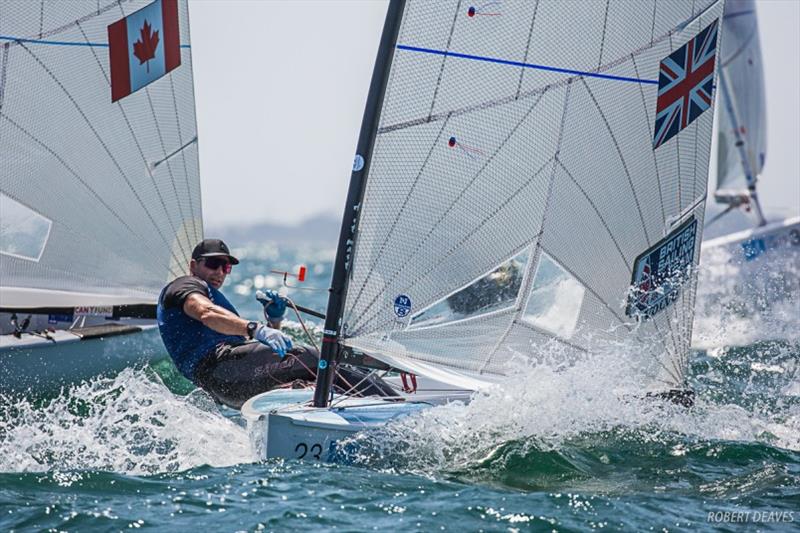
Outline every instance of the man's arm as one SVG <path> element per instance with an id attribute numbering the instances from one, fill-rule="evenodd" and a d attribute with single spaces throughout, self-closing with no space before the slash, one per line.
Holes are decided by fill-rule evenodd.
<path id="1" fill-rule="evenodd" d="M 247 336 L 247 327 L 248 321 L 240 317 L 224 308 L 214 304 L 209 298 L 198 292 L 192 292 L 186 299 L 183 305 L 183 311 L 192 318 L 201 322 L 206 326 L 213 330 L 223 334 Z"/>

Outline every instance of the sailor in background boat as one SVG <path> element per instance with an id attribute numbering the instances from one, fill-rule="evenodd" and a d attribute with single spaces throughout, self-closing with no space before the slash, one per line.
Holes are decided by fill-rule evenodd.
<path id="1" fill-rule="evenodd" d="M 162 290 L 158 301 L 157 316 L 160 333 L 166 348 L 180 372 L 188 379 L 224 404 L 237 409 L 248 399 L 263 392 L 300 381 L 309 383 L 315 380 L 319 355 L 313 348 L 293 345 L 292 340 L 279 330 L 286 308 L 286 300 L 273 291 L 268 292 L 269 303 L 265 309 L 269 324 L 242 319 L 220 289 L 233 266 L 239 263 L 221 239 L 205 239 L 194 248 L 189 267 L 191 275 L 176 278 Z M 353 369 L 339 367 L 336 387 L 364 395 L 395 395 L 385 383 Z"/>

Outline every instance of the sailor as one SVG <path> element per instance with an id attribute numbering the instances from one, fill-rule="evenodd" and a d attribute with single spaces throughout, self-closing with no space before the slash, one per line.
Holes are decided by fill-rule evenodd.
<path id="1" fill-rule="evenodd" d="M 265 313 L 268 319 L 266 324 L 241 318 L 235 308 L 220 290 L 232 267 L 239 263 L 221 239 L 205 239 L 194 248 L 189 266 L 191 275 L 179 277 L 168 284 L 159 295 L 157 318 L 162 341 L 178 369 L 184 376 L 225 405 L 239 409 L 247 399 L 273 388 L 301 383 L 310 384 L 315 378 L 319 355 L 313 348 L 294 345 L 290 337 L 279 331 L 288 301 L 273 291 L 266 291 Z M 391 388 L 382 381 L 354 369 L 338 367 L 335 388 L 363 395 L 395 395 Z"/>

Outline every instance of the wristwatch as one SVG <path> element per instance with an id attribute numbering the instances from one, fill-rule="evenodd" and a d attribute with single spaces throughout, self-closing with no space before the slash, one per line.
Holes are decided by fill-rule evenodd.
<path id="1" fill-rule="evenodd" d="M 258 323 L 254 321 L 249 321 L 251 322 L 248 322 L 246 327 L 247 331 L 247 334 L 248 338 L 252 340 L 258 327 Z"/>

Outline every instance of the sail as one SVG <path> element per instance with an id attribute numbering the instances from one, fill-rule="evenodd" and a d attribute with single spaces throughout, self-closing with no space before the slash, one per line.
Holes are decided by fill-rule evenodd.
<path id="1" fill-rule="evenodd" d="M 495 2 L 490 7 L 458 1 L 404 3 L 371 151 L 357 155 L 353 174 L 366 173 L 363 197 L 355 208 L 357 223 L 345 256 L 348 278 L 339 335 L 346 351 L 364 352 L 396 367 L 473 388 L 502 377 L 516 359 L 528 360 L 549 352 L 575 358 L 624 333 L 643 341 L 642 364 L 661 386 L 681 383 L 691 332 L 694 284 L 692 275 L 681 285 L 664 283 L 664 273 L 679 262 L 686 272 L 697 263 L 704 209 L 713 117 L 712 92 L 721 1 L 676 2 L 620 1 L 569 3 L 543 0 L 534 2 Z M 675 95 L 684 89 L 691 94 L 688 100 Z M 642 293 L 632 298 L 631 285 Z"/>
<path id="2" fill-rule="evenodd" d="M 168 279 L 185 273 L 192 247 L 203 235 L 187 1 L 88 1 L 4 3 L 0 8 L 0 236 L 0 307 L 97 306 L 155 302 L 159 291 Z M 123 98 L 112 102 L 109 26 L 134 14 L 147 18 L 162 7 L 177 16 L 174 45 L 179 54 L 179 66 Z M 148 72 L 156 72 L 159 47 L 170 44 L 166 19 L 161 26 L 145 19 L 144 32 L 129 35 L 131 42 L 149 44 L 140 66 Z"/>
<path id="3" fill-rule="evenodd" d="M 728 0 L 724 8 L 723 23 L 725 37 L 720 51 L 719 94 L 720 111 L 718 119 L 718 147 L 716 197 L 718 201 L 726 202 L 747 193 L 748 188 L 754 186 L 764 164 L 766 153 L 766 111 L 763 63 L 760 46 L 755 0 Z"/>

